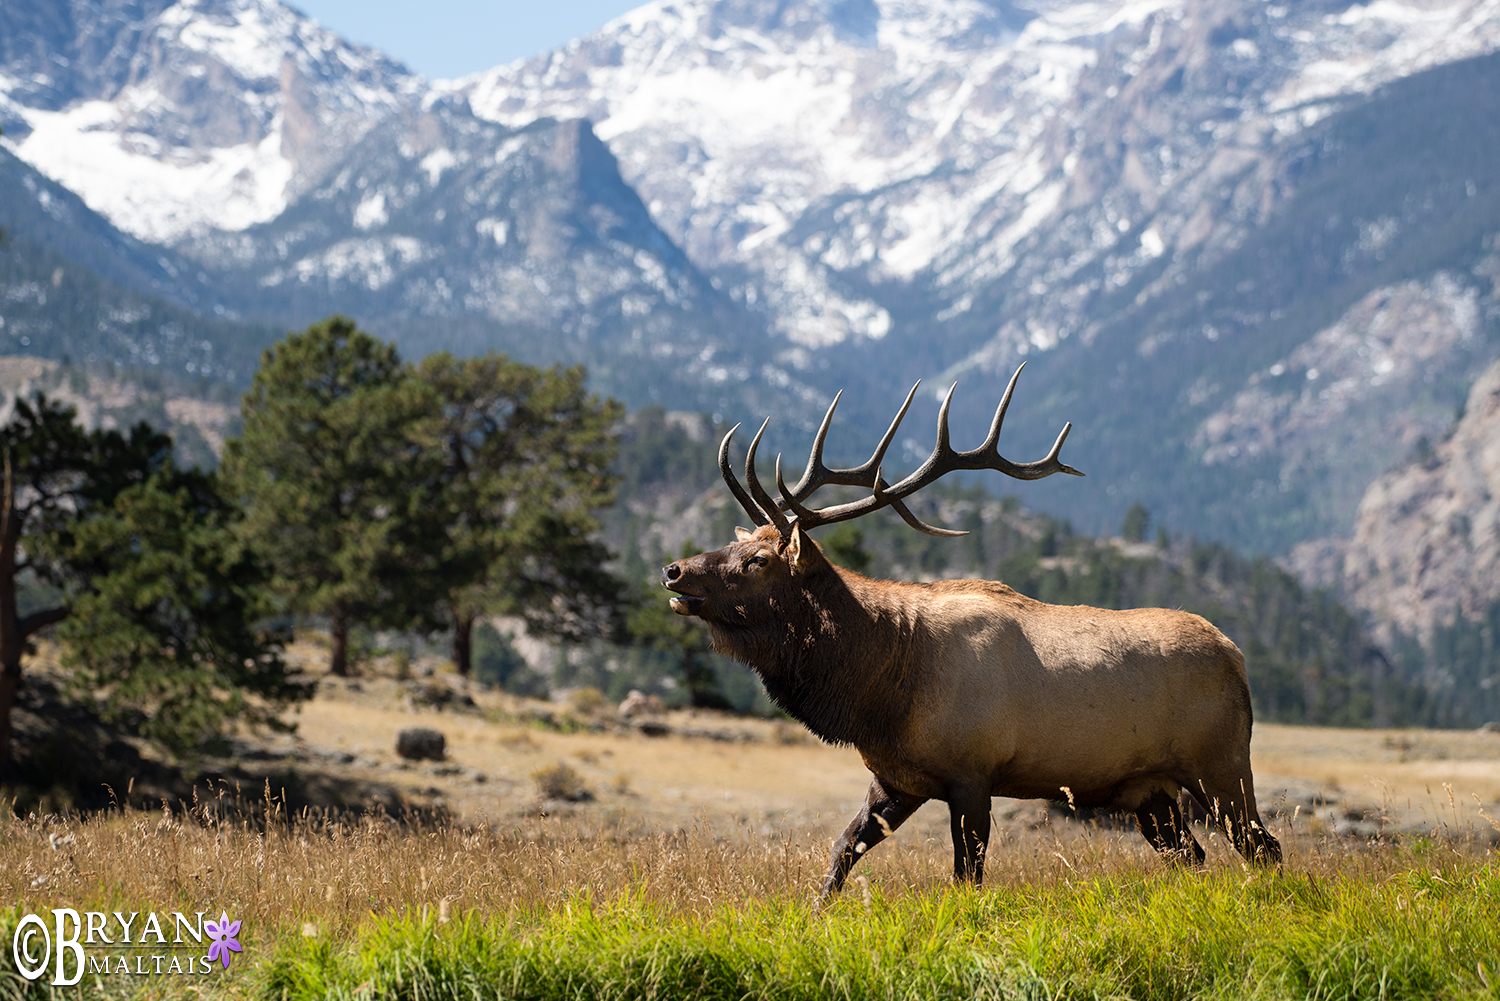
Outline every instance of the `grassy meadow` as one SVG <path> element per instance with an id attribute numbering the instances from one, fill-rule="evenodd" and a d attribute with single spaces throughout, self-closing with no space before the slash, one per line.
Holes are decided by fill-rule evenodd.
<path id="1" fill-rule="evenodd" d="M 998 844 L 985 890 L 953 889 L 942 875 L 947 845 L 901 839 L 878 850 L 846 893 L 820 914 L 809 903 L 827 847 L 808 835 L 724 837 L 705 828 L 655 835 L 570 823 L 509 830 L 445 825 L 424 831 L 378 820 L 347 824 L 277 818 L 263 830 L 221 821 L 206 810 L 181 816 L 128 810 L 83 821 L 37 818 L 10 821 L 0 838 L 0 880 L 14 905 L 5 924 L 52 905 L 107 911 L 225 909 L 242 922 L 243 959 L 208 987 L 180 987 L 175 978 L 86 978 L 76 993 L 221 994 L 242 997 L 808 998 L 1055 997 L 1475 998 L 1500 996 L 1500 877 L 1485 838 L 1414 837 L 1383 845 L 1282 831 L 1289 859 L 1281 872 L 1246 871 L 1215 839 L 1210 866 L 1203 872 L 1164 869 L 1137 847 L 1133 833 L 1067 823 L 1010 833 Z M 29 874 L 45 867 L 50 878 L 39 887 Z M 18 994 L 21 981 L 11 973 L 3 988 Z"/>
<path id="2" fill-rule="evenodd" d="M 227 973 L 196 977 L 90 977 L 62 994 L 284 998 L 1500 998 L 1500 735 L 1431 731 L 1346 731 L 1284 726 L 1257 726 L 1255 753 L 1260 799 L 1288 856 L 1282 871 L 1248 870 L 1217 835 L 1197 831 L 1210 856 L 1204 871 L 1164 868 L 1133 829 L 1106 817 L 1080 822 L 1055 805 L 995 800 L 996 827 L 983 890 L 951 887 L 946 809 L 931 803 L 859 865 L 845 892 L 821 912 L 812 905 L 832 837 L 855 809 L 867 778 L 854 751 L 811 743 L 785 724 L 673 712 L 667 737 L 609 728 L 544 725 L 521 705 L 478 693 L 469 713 L 419 711 L 401 701 L 397 682 L 374 677 L 326 686 L 304 709 L 299 736 L 266 743 L 275 768 L 297 761 L 397 785 L 425 819 L 288 811 L 271 789 L 203 782 L 195 804 L 154 806 L 123 790 L 119 808 L 87 816 L 35 813 L 0 821 L 0 945 L 23 914 L 65 906 L 95 911 L 225 911 L 241 922 L 244 950 Z M 449 760 L 413 768 L 389 752 L 395 728 L 434 724 L 449 736 Z M 583 793 L 575 802 L 545 798 L 545 774 L 565 764 Z M 20 980 L 2 951 L 0 996 L 41 996 L 54 989 Z"/>

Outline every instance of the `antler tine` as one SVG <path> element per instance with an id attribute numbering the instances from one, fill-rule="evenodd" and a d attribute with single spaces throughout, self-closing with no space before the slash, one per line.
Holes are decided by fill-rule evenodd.
<path id="1" fill-rule="evenodd" d="M 879 482 L 879 468 L 885 453 L 894 438 L 898 428 L 908 411 L 921 384 L 920 378 L 912 387 L 898 413 L 885 433 L 871 457 L 865 464 L 849 472 L 868 472 L 872 467 L 875 471 L 875 479 L 869 483 L 851 483 L 845 485 L 872 486 Z"/>
<path id="2" fill-rule="evenodd" d="M 895 500 L 890 503 L 890 507 L 912 528 L 929 535 L 941 537 L 960 537 L 971 533 L 967 531 L 944 529 L 928 525 L 916 518 L 901 500 Z"/>
<path id="3" fill-rule="evenodd" d="M 805 471 L 795 486 L 788 492 L 777 483 L 784 497 L 805 498 L 826 482 L 826 477 L 833 473 L 823 462 L 823 451 L 826 439 L 834 414 L 842 395 L 842 389 L 835 396 L 822 421 L 814 440 Z"/>
<path id="4" fill-rule="evenodd" d="M 806 527 L 810 524 L 816 524 L 817 514 L 803 506 L 797 499 L 795 490 L 789 490 L 784 482 L 781 463 L 781 455 L 777 455 L 775 470 L 776 484 L 786 506 L 797 518 L 799 522 Z M 812 472 L 810 464 L 808 472 Z M 807 479 L 806 474 L 803 479 Z"/>
<path id="5" fill-rule="evenodd" d="M 943 529 L 928 525 L 915 517 L 906 506 L 903 500 L 896 498 L 890 498 L 887 494 L 881 471 L 877 469 L 872 492 L 873 504 L 871 510 L 888 505 L 911 527 L 926 534 L 942 537 L 957 537 L 969 534 L 967 531 Z"/>
<path id="6" fill-rule="evenodd" d="M 835 398 L 816 436 L 806 472 L 786 496 L 795 498 L 799 503 L 804 502 L 818 489 L 828 484 L 869 488 L 873 485 L 873 477 L 909 408 L 921 383 L 919 379 L 909 392 L 902 406 L 886 431 L 870 458 L 860 465 L 842 469 L 829 468 L 823 463 L 822 454 L 827 431 L 830 426 L 833 411 L 842 395 L 842 390 Z"/>
<path id="7" fill-rule="evenodd" d="M 944 398 L 939 413 L 935 448 L 919 468 L 891 488 L 897 500 L 914 492 L 951 469 L 964 467 L 951 464 L 975 453 L 956 452 L 951 448 L 948 417 L 957 383 L 955 382 Z"/>
<path id="8" fill-rule="evenodd" d="M 1000 470 L 1015 478 L 1029 480 L 1038 479 L 1059 472 L 1080 476 L 1087 475 L 1059 460 L 1060 451 L 1071 429 L 1071 422 L 1067 422 L 1062 430 L 1048 454 L 1041 460 L 1029 463 L 1014 463 L 1002 459 L 1006 464 L 1007 468 Z"/>
<path id="9" fill-rule="evenodd" d="M 757 527 L 767 524 L 768 520 L 739 482 L 733 471 L 729 461 L 729 451 L 732 438 L 741 425 L 736 423 L 722 439 L 718 457 L 718 462 L 721 475 L 737 500 Z"/>
<path id="10" fill-rule="evenodd" d="M 1013 375 L 1009 382 L 998 407 L 989 432 L 981 448 L 987 451 L 992 448 L 998 450 L 998 441 L 1004 419 L 1011 401 L 1012 396 L 1020 375 L 1027 363 L 1023 361 Z"/>
<path id="11" fill-rule="evenodd" d="M 777 504 L 769 495 L 759 481 L 755 471 L 755 459 L 759 444 L 771 418 L 767 417 L 752 441 L 747 454 L 745 474 L 750 493 L 759 508 L 785 538 L 790 532 L 790 522 L 781 512 Z"/>
<path id="12" fill-rule="evenodd" d="M 937 441 L 935 454 L 943 454 L 951 452 L 949 425 L 948 419 L 952 400 L 957 384 L 956 380 L 946 395 L 940 409 L 938 420 Z"/>

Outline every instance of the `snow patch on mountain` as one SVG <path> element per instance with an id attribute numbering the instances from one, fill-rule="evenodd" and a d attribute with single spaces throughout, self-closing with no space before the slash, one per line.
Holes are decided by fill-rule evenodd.
<path id="1" fill-rule="evenodd" d="M 1091 250 L 1049 276 L 1023 275 L 1020 286 L 1049 288 L 1109 257 L 1109 283 L 1122 287 L 1146 263 L 1228 232 L 1225 218 L 1186 211 L 1154 223 L 1150 216 L 1175 187 L 1184 201 L 1255 166 L 1268 144 L 1313 124 L 1344 99 L 1421 69 L 1500 48 L 1500 0 L 1385 0 L 1332 13 L 1310 7 L 1155 0 L 1032 3 L 1025 10 L 971 0 L 885 1 L 833 6 L 805 0 L 777 5 L 704 0 L 656 0 L 553 52 L 437 86 L 466 96 L 475 114 L 516 127 L 545 116 L 588 118 L 620 159 L 623 176 L 641 192 L 660 225 L 703 267 L 756 275 L 760 299 L 775 299 L 772 321 L 794 343 L 817 347 L 883 332 L 878 294 L 853 291 L 868 283 L 928 281 L 953 306 L 1019 265 L 1014 249 L 1068 212 L 1105 199 L 1098 175 L 1075 177 L 1078 157 L 1140 107 L 1122 174 L 1111 182 L 1142 203 L 1146 217 L 1103 209 L 1085 221 Z M 1198 133 L 1177 139 L 1162 135 L 1144 95 L 1163 88 L 1157 107 L 1172 106 L 1186 70 L 1217 62 L 1224 90 L 1194 112 L 1209 119 L 1175 123 Z M 867 299 L 869 323 L 848 309 L 849 322 L 831 323 L 818 302 Z M 1061 305 L 1044 325 L 1066 332 L 1084 322 Z M 1201 151 L 1238 145 L 1245 153 L 1218 159 Z M 1131 105 L 1120 94 L 1144 75 Z"/>
<path id="2" fill-rule="evenodd" d="M 426 83 L 384 55 L 346 43 L 286 5 L 270 0 L 184 0 L 141 12 L 125 25 L 105 7 L 75 6 L 71 34 L 47 39 L 53 55 L 33 67 L 34 52 L 23 50 L 1 74 L 8 149 L 72 191 L 119 228 L 147 240 L 171 244 L 212 231 L 240 231 L 275 217 L 299 194 L 317 183 L 353 142 L 391 112 L 419 100 Z M 103 63 L 69 60 L 63 52 L 107 50 Z"/>
<path id="3" fill-rule="evenodd" d="M 399 270 L 435 256 L 435 251 L 417 239 L 405 236 L 343 240 L 322 251 L 300 259 L 290 268 L 273 270 L 258 282 L 262 288 L 274 288 L 290 282 L 306 283 L 316 279 L 332 282 L 351 280 L 371 291 L 379 291 L 394 280 Z"/>
<path id="4" fill-rule="evenodd" d="M 1342 12 L 1323 15 L 1315 30 L 1286 6 L 1268 8 L 1268 12 L 1283 26 L 1275 33 L 1296 51 L 1296 69 L 1268 100 L 1266 110 L 1272 114 L 1351 94 L 1367 93 L 1384 83 L 1434 66 L 1494 51 L 1500 44 L 1500 2 L 1493 0 L 1455 0 L 1435 3 L 1377 0 L 1367 4 L 1352 4 Z"/>
<path id="5" fill-rule="evenodd" d="M 212 228 L 239 230 L 274 217 L 285 208 L 294 166 L 280 152 L 280 137 L 274 131 L 258 141 L 202 151 L 169 147 L 149 133 L 126 131 L 127 120 L 115 102 L 98 100 L 79 103 L 62 112 L 31 110 L 24 115 L 31 130 L 20 142 L 6 142 L 11 151 L 41 172 L 83 196 L 85 203 L 123 230 L 149 242 L 170 243 L 183 234 Z M 136 93 L 134 99 L 147 99 L 147 95 Z"/>

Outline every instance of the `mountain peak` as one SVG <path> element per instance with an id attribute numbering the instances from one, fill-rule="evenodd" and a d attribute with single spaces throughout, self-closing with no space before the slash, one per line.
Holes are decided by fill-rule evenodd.
<path id="1" fill-rule="evenodd" d="M 34 0 L 0 9 L 0 50 L 6 142 L 20 158 L 69 188 L 122 229 L 144 239 L 166 243 L 212 229 L 236 231 L 278 215 L 294 195 L 319 181 L 342 149 L 386 115 L 415 99 L 424 85 L 398 63 L 372 50 L 350 45 L 286 5 L 270 0 L 179 0 L 175 3 L 86 3 L 81 0 Z"/>

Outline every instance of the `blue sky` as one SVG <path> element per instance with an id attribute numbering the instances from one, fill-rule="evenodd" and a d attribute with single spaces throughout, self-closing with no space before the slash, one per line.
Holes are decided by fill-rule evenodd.
<path id="1" fill-rule="evenodd" d="M 349 40 L 380 49 L 430 78 L 448 78 L 463 75 L 544 51 L 592 30 L 647 0 L 390 0 L 290 0 L 291 4 Z"/>

